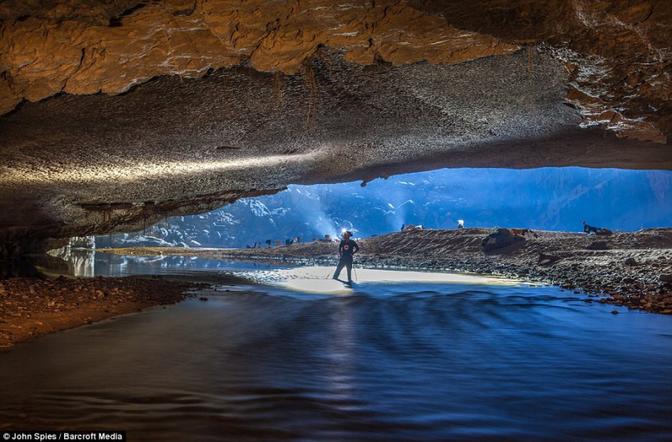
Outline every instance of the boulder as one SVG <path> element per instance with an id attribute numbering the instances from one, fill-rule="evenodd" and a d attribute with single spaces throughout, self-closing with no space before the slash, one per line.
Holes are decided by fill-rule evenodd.
<path id="1" fill-rule="evenodd" d="M 540 252 L 538 261 L 538 265 L 545 266 L 549 266 L 554 264 L 562 258 L 560 257 L 541 253 Z"/>
<path id="2" fill-rule="evenodd" d="M 608 250 L 608 245 L 606 241 L 594 241 L 586 247 L 586 249 L 591 250 Z"/>
<path id="3" fill-rule="evenodd" d="M 526 241 L 524 237 L 514 235 L 510 229 L 498 229 L 497 231 L 489 235 L 483 240 L 481 245 L 482 249 L 485 253 L 507 253 L 519 249 Z"/>

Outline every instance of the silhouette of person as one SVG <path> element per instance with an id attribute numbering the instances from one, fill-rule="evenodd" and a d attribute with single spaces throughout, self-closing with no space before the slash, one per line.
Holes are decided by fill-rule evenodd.
<path id="1" fill-rule="evenodd" d="M 352 235 L 348 230 L 343 233 L 343 238 L 339 245 L 339 254 L 340 258 L 333 279 L 338 279 L 343 267 L 347 267 L 348 284 L 352 284 L 352 276 L 351 278 L 353 260 L 353 256 L 360 248 L 354 240 L 350 239 Z"/>

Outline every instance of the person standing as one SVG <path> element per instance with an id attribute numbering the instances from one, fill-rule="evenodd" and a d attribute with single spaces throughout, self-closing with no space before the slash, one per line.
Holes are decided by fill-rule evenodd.
<path id="1" fill-rule="evenodd" d="M 353 261 L 353 256 L 359 249 L 359 247 L 355 241 L 351 239 L 352 233 L 346 230 L 343 234 L 343 238 L 339 245 L 339 256 L 340 258 L 333 279 L 339 279 L 340 272 L 342 271 L 343 267 L 347 267 L 348 284 L 352 284 L 352 277 L 351 277 Z"/>

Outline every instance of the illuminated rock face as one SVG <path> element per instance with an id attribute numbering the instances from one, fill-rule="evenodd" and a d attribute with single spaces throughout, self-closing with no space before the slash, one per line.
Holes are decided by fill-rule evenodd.
<path id="1" fill-rule="evenodd" d="M 1 112 L 6 112 L 22 99 L 36 101 L 60 92 L 75 94 L 120 93 L 139 83 L 159 75 L 202 76 L 210 69 L 235 66 L 246 60 L 258 71 L 295 74 L 320 45 L 344 50 L 347 60 L 370 65 L 377 59 L 397 64 L 406 64 L 426 60 L 432 63 L 458 63 L 487 56 L 511 53 L 518 49 L 517 45 L 502 42 L 490 36 L 453 28 L 440 17 L 427 14 L 405 4 L 393 1 L 372 2 L 296 1 L 253 1 L 223 0 L 193 2 L 177 0 L 157 3 L 121 2 L 127 10 L 113 17 L 114 8 L 102 8 L 98 14 L 79 17 L 79 9 L 68 4 L 56 6 L 43 17 L 33 18 L 29 11 L 18 20 L 7 4 L 5 14 L 10 17 L 3 29 L 3 39 L 0 45 L 1 63 L 5 71 L 4 87 L 11 93 L 2 103 Z"/>
<path id="2" fill-rule="evenodd" d="M 146 2 L 130 1 L 6 0 L 0 4 L 0 114 L 0 234 L 63 237 L 137 228 L 167 215 L 205 210 L 243 196 L 272 192 L 289 184 L 373 177 L 440 166 L 480 166 L 525 167 L 564 165 L 671 168 L 672 154 L 666 144 L 672 125 L 670 58 L 672 3 L 666 1 L 510 0 L 368 2 L 211 0 Z"/>

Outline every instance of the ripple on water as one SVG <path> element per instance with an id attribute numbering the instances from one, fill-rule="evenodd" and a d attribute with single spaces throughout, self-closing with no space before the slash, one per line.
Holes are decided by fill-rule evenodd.
<path id="1" fill-rule="evenodd" d="M 3 380 L 0 420 L 1 427 L 90 429 L 95 428 L 125 429 L 138 439 L 205 440 L 289 439 L 322 440 L 575 439 L 672 440 L 672 350 L 672 317 L 624 310 L 621 315 L 610 315 L 613 306 L 583 303 L 582 296 L 548 287 L 433 282 L 393 283 L 381 281 L 360 284 L 345 296 L 292 291 L 280 286 L 220 287 L 202 292 L 210 301 L 190 300 L 164 310 L 157 309 L 44 337 L 0 355 L 0 376 Z"/>

